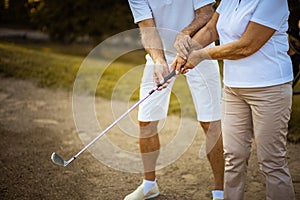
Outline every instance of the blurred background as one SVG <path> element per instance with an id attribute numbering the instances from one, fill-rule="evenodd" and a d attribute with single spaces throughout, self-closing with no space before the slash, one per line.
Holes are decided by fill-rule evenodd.
<path id="1" fill-rule="evenodd" d="M 57 149 L 70 156 L 82 147 L 81 140 L 75 138 L 76 130 L 73 123 L 70 93 L 72 93 L 73 85 L 78 71 L 85 58 L 97 45 L 116 34 L 138 27 L 134 24 L 127 0 L 0 0 L 0 150 L 0 167 L 3 171 L 0 177 L 0 199 L 120 199 L 133 188 L 123 188 L 119 193 L 109 193 L 110 187 L 117 188 L 120 181 L 132 183 L 132 187 L 141 177 L 128 174 L 120 174 L 107 168 L 101 168 L 92 160 L 91 156 L 83 157 L 81 161 L 57 173 L 57 169 L 50 161 L 50 153 Z M 135 66 L 143 65 L 145 61 L 145 52 L 142 48 L 132 51 L 113 59 L 109 66 L 104 65 L 121 45 L 139 44 L 140 38 L 138 33 L 130 38 L 121 38 L 122 41 L 113 41 L 109 47 L 98 58 L 99 69 L 103 73 L 96 91 L 97 97 L 101 98 L 101 103 L 107 101 L 104 105 L 108 108 L 115 86 L 123 75 L 130 71 L 134 79 L 128 80 L 128 85 L 136 84 L 136 88 L 129 97 L 132 102 L 138 101 L 138 86 L 135 78 L 140 79 L 142 70 L 132 70 Z M 292 152 L 290 159 L 293 175 L 296 174 L 294 181 L 298 197 L 300 193 L 299 160 L 295 159 L 299 149 L 300 135 L 300 95 L 294 94 L 293 99 L 292 115 L 289 125 L 288 141 Z M 195 113 L 188 89 L 181 89 L 182 95 L 186 97 L 185 102 L 189 106 L 183 113 L 180 106 L 180 101 L 172 92 L 169 112 L 170 116 L 182 116 L 194 119 Z M 160 199 L 203 199 L 199 196 L 188 196 L 183 179 L 176 179 L 163 192 L 174 192 L 172 185 L 178 190 L 178 196 Z M 264 199 L 253 195 L 259 194 L 264 197 L 262 179 L 255 170 L 249 170 L 253 188 L 248 190 L 249 199 Z M 185 157 L 178 165 L 171 166 L 167 174 L 176 178 L 179 174 L 173 174 L 184 165 L 192 170 L 196 170 L 202 165 Z M 195 172 L 198 179 L 205 178 L 201 185 L 207 182 L 210 171 L 206 162 L 206 168 Z M 294 11 L 299 4 L 300 0 L 289 0 L 290 11 Z M 186 88 L 184 78 L 180 78 L 176 82 L 175 88 Z M 191 192 L 197 193 L 199 187 L 195 184 L 189 187 Z M 127 101 L 128 97 L 120 93 L 117 98 L 122 101 Z M 127 84 L 118 85 L 119 91 L 126 90 Z M 300 91 L 300 80 L 294 87 L 295 92 Z M 222 61 L 219 61 L 221 71 L 222 73 Z M 101 197 L 95 196 L 102 191 Z M 259 169 L 255 166 L 249 166 L 253 169 Z M 204 193 L 209 198 L 211 193 Z M 208 175 L 203 177 L 202 171 Z M 106 179 L 111 181 L 105 185 Z M 198 149 L 192 152 L 197 154 Z M 219 4 L 218 0 L 215 7 Z"/>
<path id="2" fill-rule="evenodd" d="M 134 24 L 129 6 L 127 1 L 121 0 L 79 0 L 75 1 L 71 0 L 59 1 L 61 0 L 0 0 L 0 72 L 2 75 L 28 79 L 33 78 L 37 80 L 40 86 L 61 87 L 71 89 L 78 69 L 82 61 L 94 47 L 107 38 L 123 31 L 138 27 Z M 106 76 L 102 77 L 103 87 L 99 87 L 97 91 L 97 95 L 107 98 L 111 97 L 111 90 L 116 82 L 120 77 L 134 66 L 143 64 L 145 52 L 142 48 L 128 53 L 116 59 L 105 71 Z M 290 126 L 290 131 L 289 140 L 297 143 L 300 139 L 300 133 L 299 99 L 295 96 L 292 119 Z M 176 98 L 172 97 L 170 108 L 170 112 L 175 114 L 180 112 Z M 105 52 L 101 59 L 109 59 L 110 52 L 114 48 L 118 48 L 118 40 Z M 290 11 L 293 11 L 299 4 L 299 0 L 289 0 Z M 131 100 L 138 100 L 138 88 L 132 96 Z M 139 34 L 134 38 L 130 38 L 129 42 L 139 42 Z M 195 116 L 192 107 L 188 115 Z M 49 63 L 49 55 L 53 56 Z M 215 6 L 216 8 L 220 1 L 216 2 Z M 221 71 L 222 73 L 222 63 L 220 60 Z M 297 83 L 295 90 L 299 87 Z"/>

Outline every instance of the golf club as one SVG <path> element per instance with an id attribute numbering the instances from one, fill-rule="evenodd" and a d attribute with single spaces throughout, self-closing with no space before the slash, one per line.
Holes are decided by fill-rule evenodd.
<path id="1" fill-rule="evenodd" d="M 164 84 L 170 79 L 176 75 L 176 70 L 173 70 L 170 74 L 165 77 L 164 78 L 164 83 L 160 84 L 159 84 L 148 93 L 145 97 L 141 99 L 137 102 L 124 113 L 119 117 L 109 126 L 96 137 L 89 143 L 84 147 L 75 155 L 70 159 L 67 161 L 66 161 L 58 154 L 54 152 L 52 153 L 51 158 L 52 162 L 60 166 L 66 167 L 68 165 L 73 161 L 81 154 L 87 149 L 95 142 L 105 134 L 115 125 L 128 114 L 140 104 L 144 101 L 160 87 Z"/>

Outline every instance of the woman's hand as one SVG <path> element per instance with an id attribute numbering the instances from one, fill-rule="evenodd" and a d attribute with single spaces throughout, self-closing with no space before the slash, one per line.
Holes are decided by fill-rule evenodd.
<path id="1" fill-rule="evenodd" d="M 197 65 L 204 60 L 209 58 L 209 57 L 205 49 L 201 49 L 197 50 L 194 50 L 190 53 L 186 62 L 184 66 L 180 69 L 177 68 L 180 72 L 184 74 L 188 72 L 190 68 L 191 69 L 192 69 Z"/>

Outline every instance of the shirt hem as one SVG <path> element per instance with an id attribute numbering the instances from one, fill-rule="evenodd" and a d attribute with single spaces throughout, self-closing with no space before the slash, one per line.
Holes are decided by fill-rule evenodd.
<path id="1" fill-rule="evenodd" d="M 282 84 L 287 83 L 291 81 L 293 81 L 293 77 L 290 77 L 280 80 L 273 81 L 269 82 L 261 83 L 254 83 L 238 82 L 233 82 L 223 81 L 224 85 L 225 86 L 235 88 L 257 88 L 273 86 Z"/>

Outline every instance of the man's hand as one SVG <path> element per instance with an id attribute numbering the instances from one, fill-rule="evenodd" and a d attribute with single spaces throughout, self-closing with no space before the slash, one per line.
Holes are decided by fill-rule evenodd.
<path id="1" fill-rule="evenodd" d="M 183 59 L 187 59 L 192 43 L 192 39 L 191 39 L 190 35 L 180 32 L 176 37 L 175 43 L 174 44 L 174 48 L 176 49 L 178 56 L 182 57 Z"/>
<path id="2" fill-rule="evenodd" d="M 181 71 L 182 67 L 186 64 L 186 60 L 184 59 L 178 55 L 177 55 L 174 60 L 171 66 L 171 71 L 173 71 L 175 69 L 177 71 L 177 75 L 179 73 L 181 73 Z"/>
<path id="3" fill-rule="evenodd" d="M 171 71 L 175 69 L 179 73 L 185 74 L 186 73 L 190 70 L 188 69 L 193 69 L 196 65 L 203 61 L 203 60 L 208 59 L 208 55 L 205 49 L 200 49 L 198 50 L 193 50 L 189 55 L 187 60 L 186 60 L 181 57 L 177 55 L 173 62 L 171 66 Z"/>
<path id="4" fill-rule="evenodd" d="M 153 77 L 155 86 L 157 86 L 159 84 L 163 84 L 162 86 L 158 88 L 158 90 L 162 90 L 162 89 L 167 87 L 167 86 L 171 81 L 173 79 L 169 79 L 165 84 L 164 81 L 164 77 L 165 77 L 170 73 L 169 70 L 168 64 L 165 62 L 155 62 L 154 66 L 154 70 Z"/>
<path id="5" fill-rule="evenodd" d="M 178 55 L 184 59 L 186 60 L 188 56 L 189 53 L 193 50 L 197 49 L 202 48 L 195 40 L 193 42 L 192 38 L 198 31 L 206 25 L 213 15 L 214 14 L 214 10 L 212 6 L 213 5 L 212 3 L 204 6 L 195 10 L 195 17 L 191 23 L 188 26 L 181 30 L 181 31 L 177 36 L 174 44 L 174 48 L 176 49 Z"/>
<path id="6" fill-rule="evenodd" d="M 181 33 L 179 33 L 176 38 L 174 45 L 174 49 L 175 48 L 177 52 L 177 56 L 175 60 L 174 61 L 178 60 L 179 64 L 184 64 L 187 59 L 189 55 L 193 50 L 197 50 L 202 48 L 202 47 L 198 42 L 194 40 L 188 35 Z M 178 67 L 180 67 L 179 65 Z"/>

